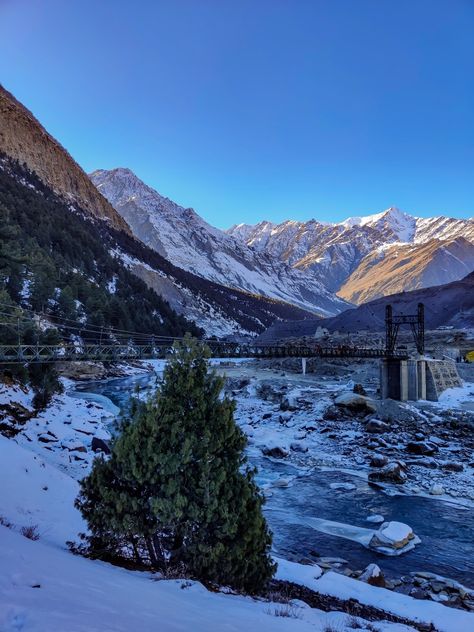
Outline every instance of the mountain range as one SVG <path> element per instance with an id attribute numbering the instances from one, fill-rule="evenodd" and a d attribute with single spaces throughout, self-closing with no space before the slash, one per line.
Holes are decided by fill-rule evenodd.
<path id="1" fill-rule="evenodd" d="M 306 222 L 287 221 L 279 224 L 273 224 L 266 221 L 253 225 L 241 224 L 232 226 L 227 232 L 240 239 L 256 251 L 269 254 L 302 271 L 316 273 L 326 287 L 348 301 L 357 304 L 393 293 L 442 284 L 462 278 L 474 269 L 474 219 L 456 219 L 447 217 L 419 218 L 403 212 L 397 208 L 392 207 L 380 213 L 363 217 L 352 217 L 340 223 L 325 223 L 314 220 Z"/>
<path id="2" fill-rule="evenodd" d="M 119 168 L 110 171 L 98 170 L 90 174 L 91 180 L 127 223 L 137 238 L 177 266 L 194 274 L 229 287 L 292 304 L 321 316 L 334 315 L 349 306 L 326 288 L 316 273 L 309 270 L 300 270 L 266 252 L 261 252 L 248 246 L 239 239 L 207 224 L 193 209 L 181 207 L 145 184 L 129 169 Z"/>

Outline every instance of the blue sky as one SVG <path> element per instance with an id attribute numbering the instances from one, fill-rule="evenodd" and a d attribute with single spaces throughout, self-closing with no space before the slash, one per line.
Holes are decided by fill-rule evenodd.
<path id="1" fill-rule="evenodd" d="M 0 0 L 0 81 L 24 103 L 87 171 L 126 165 L 157 190 L 185 206 L 193 206 L 206 220 L 220 227 L 262 220 L 306 219 L 341 220 L 350 215 L 370 214 L 393 205 L 418 215 L 447 214 L 459 217 L 474 216 L 474 4 L 473 0 L 140 0 Z"/>

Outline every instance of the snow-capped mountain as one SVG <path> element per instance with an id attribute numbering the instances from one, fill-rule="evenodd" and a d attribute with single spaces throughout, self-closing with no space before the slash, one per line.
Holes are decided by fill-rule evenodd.
<path id="1" fill-rule="evenodd" d="M 446 217 L 418 218 L 393 207 L 380 213 L 362 217 L 351 217 L 340 223 L 329 224 L 311 220 L 307 222 L 288 221 L 278 224 L 262 222 L 253 226 L 242 224 L 231 227 L 226 233 L 239 238 L 248 245 L 259 252 L 266 252 L 298 269 L 315 272 L 328 288 L 347 300 L 356 303 L 372 299 L 397 291 L 426 287 L 460 279 L 474 269 L 474 221 L 470 219 L 463 220 Z"/>
<path id="2" fill-rule="evenodd" d="M 209 225 L 192 209 L 182 207 L 157 192 L 145 184 L 128 169 L 119 168 L 109 171 L 99 169 L 89 176 L 98 189 L 128 223 L 136 237 L 177 266 L 194 274 L 229 287 L 289 303 L 321 315 L 335 314 L 346 308 L 346 303 L 334 295 L 319 279 L 317 274 L 310 269 L 300 270 L 266 252 L 251 248 L 240 239 Z"/>

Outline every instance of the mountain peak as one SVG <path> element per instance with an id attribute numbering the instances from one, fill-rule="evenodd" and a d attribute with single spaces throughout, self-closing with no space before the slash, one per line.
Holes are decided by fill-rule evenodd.
<path id="1" fill-rule="evenodd" d="M 416 226 L 416 218 L 408 214 L 394 206 L 385 210 L 380 213 L 364 216 L 350 217 L 339 224 L 347 228 L 351 228 L 356 226 L 374 228 L 385 233 L 392 233 L 395 238 L 400 241 L 405 242 L 411 241 L 415 232 Z"/>

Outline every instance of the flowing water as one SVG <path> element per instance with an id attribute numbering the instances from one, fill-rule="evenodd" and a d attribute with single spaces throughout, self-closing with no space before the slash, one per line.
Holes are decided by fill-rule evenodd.
<path id="1" fill-rule="evenodd" d="M 377 563 L 388 576 L 395 577 L 415 571 L 426 571 L 449 577 L 474 589 L 474 510 L 460 507 L 438 499 L 400 495 L 391 495 L 368 485 L 365 478 L 338 471 L 301 471 L 286 463 L 262 457 L 258 450 L 249 450 L 249 461 L 259 469 L 257 479 L 260 485 L 266 486 L 281 478 L 292 479 L 288 487 L 271 487 L 271 494 L 265 506 L 266 516 L 274 535 L 274 549 L 277 555 L 295 560 L 320 556 L 345 558 L 353 569 L 361 569 L 373 562 Z M 143 391 L 156 383 L 156 375 L 148 374 L 80 384 L 69 394 L 99 402 L 115 412 L 126 409 L 137 386 Z M 374 526 L 365 519 L 374 513 L 381 514 L 387 520 L 395 520 L 409 524 L 422 541 L 414 550 L 396 557 L 388 557 L 370 550 L 364 546 Z M 333 483 L 350 483 L 346 489 L 331 489 Z"/>

